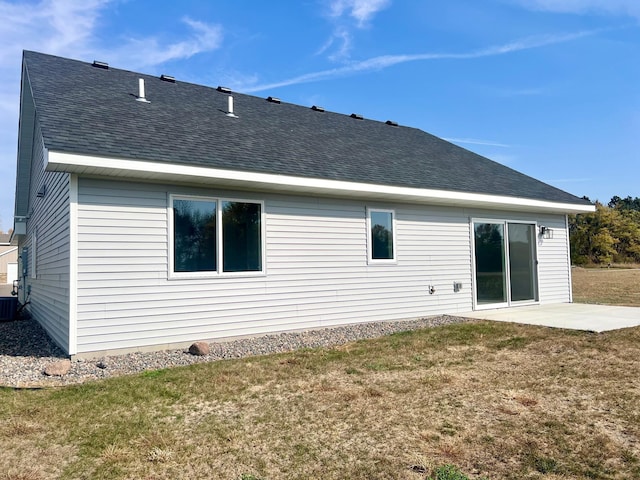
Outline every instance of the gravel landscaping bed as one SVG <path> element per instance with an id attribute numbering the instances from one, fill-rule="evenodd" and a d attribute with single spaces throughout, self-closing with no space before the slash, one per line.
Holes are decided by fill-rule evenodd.
<path id="1" fill-rule="evenodd" d="M 144 371 L 218 360 L 291 351 L 302 348 L 330 347 L 361 339 L 375 338 L 397 332 L 463 322 L 469 319 L 450 316 L 439 316 L 413 320 L 364 323 L 299 332 L 273 334 L 235 340 L 210 343 L 210 354 L 202 356 L 195 356 L 181 349 L 108 356 L 89 360 L 78 359 L 71 362 L 71 367 L 68 373 L 62 376 L 48 376 L 43 373 L 47 366 L 68 357 L 54 344 L 43 329 L 33 320 L 24 320 L 0 323 L 0 386 L 19 388 L 42 387 L 75 384 L 98 379 L 137 373 Z"/>

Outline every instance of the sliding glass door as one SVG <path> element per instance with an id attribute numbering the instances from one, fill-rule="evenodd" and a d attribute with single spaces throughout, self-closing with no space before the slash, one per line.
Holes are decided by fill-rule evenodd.
<path id="1" fill-rule="evenodd" d="M 505 254 L 504 223 L 474 223 L 475 241 L 476 287 L 477 305 L 500 304 L 507 302 L 507 274 L 505 262 Z"/>
<path id="2" fill-rule="evenodd" d="M 535 225 L 519 223 L 508 223 L 508 241 L 510 288 L 510 302 L 531 302 L 537 300 L 537 274 L 535 248 Z"/>
<path id="3" fill-rule="evenodd" d="M 473 221 L 474 239 L 475 281 L 476 308 L 495 308 L 507 306 L 516 303 L 529 303 L 537 301 L 537 278 L 535 234 L 535 224 L 514 222 Z"/>

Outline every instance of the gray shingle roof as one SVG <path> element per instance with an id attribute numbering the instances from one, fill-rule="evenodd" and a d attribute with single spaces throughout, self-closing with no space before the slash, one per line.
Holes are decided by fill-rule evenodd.
<path id="1" fill-rule="evenodd" d="M 369 120 L 358 120 L 342 114 L 315 111 L 310 108 L 286 103 L 272 103 L 263 98 L 233 92 L 237 118 L 226 117 L 228 95 L 213 88 L 182 82 L 170 83 L 151 76 L 113 68 L 107 70 L 95 67 L 88 63 L 27 51 L 24 60 L 46 146 L 50 150 L 235 170 L 408 187 L 511 196 L 575 204 L 588 203 L 581 199 L 418 129 Z M 139 78 L 145 78 L 147 104 L 135 101 Z"/>

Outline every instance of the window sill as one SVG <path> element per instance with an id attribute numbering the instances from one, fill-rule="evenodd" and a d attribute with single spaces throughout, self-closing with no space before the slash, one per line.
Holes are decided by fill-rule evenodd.
<path id="1" fill-rule="evenodd" d="M 218 280 L 234 278 L 257 278 L 266 277 L 266 272 L 264 271 L 256 272 L 253 271 L 249 272 L 224 272 L 226 273 L 209 272 L 201 274 L 195 273 L 191 273 L 177 274 L 173 273 L 168 275 L 167 279 L 171 281 L 179 280 Z"/>
<path id="2" fill-rule="evenodd" d="M 395 259 L 389 260 L 379 260 L 369 259 L 367 263 L 371 266 L 386 265 L 397 265 L 398 263 L 399 262 Z"/>

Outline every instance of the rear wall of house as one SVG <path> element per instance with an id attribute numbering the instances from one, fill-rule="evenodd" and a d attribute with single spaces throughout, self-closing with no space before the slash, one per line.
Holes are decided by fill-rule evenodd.
<path id="1" fill-rule="evenodd" d="M 199 340 L 381 320 L 389 320 L 468 311 L 473 309 L 471 232 L 470 218 L 511 219 L 543 223 L 555 229 L 554 238 L 538 242 L 541 302 L 568 302 L 570 294 L 565 222 L 562 215 L 519 214 L 448 207 L 395 204 L 383 202 L 265 194 L 80 178 L 78 186 L 78 353 L 152 346 L 158 347 Z M 266 275 L 239 278 L 169 279 L 169 194 L 206 196 L 265 201 L 266 225 Z M 366 207 L 396 210 L 397 264 L 370 265 L 367 261 Z M 454 293 L 453 282 L 462 282 L 462 290 Z M 429 294 L 429 286 L 435 287 L 435 294 Z"/>

